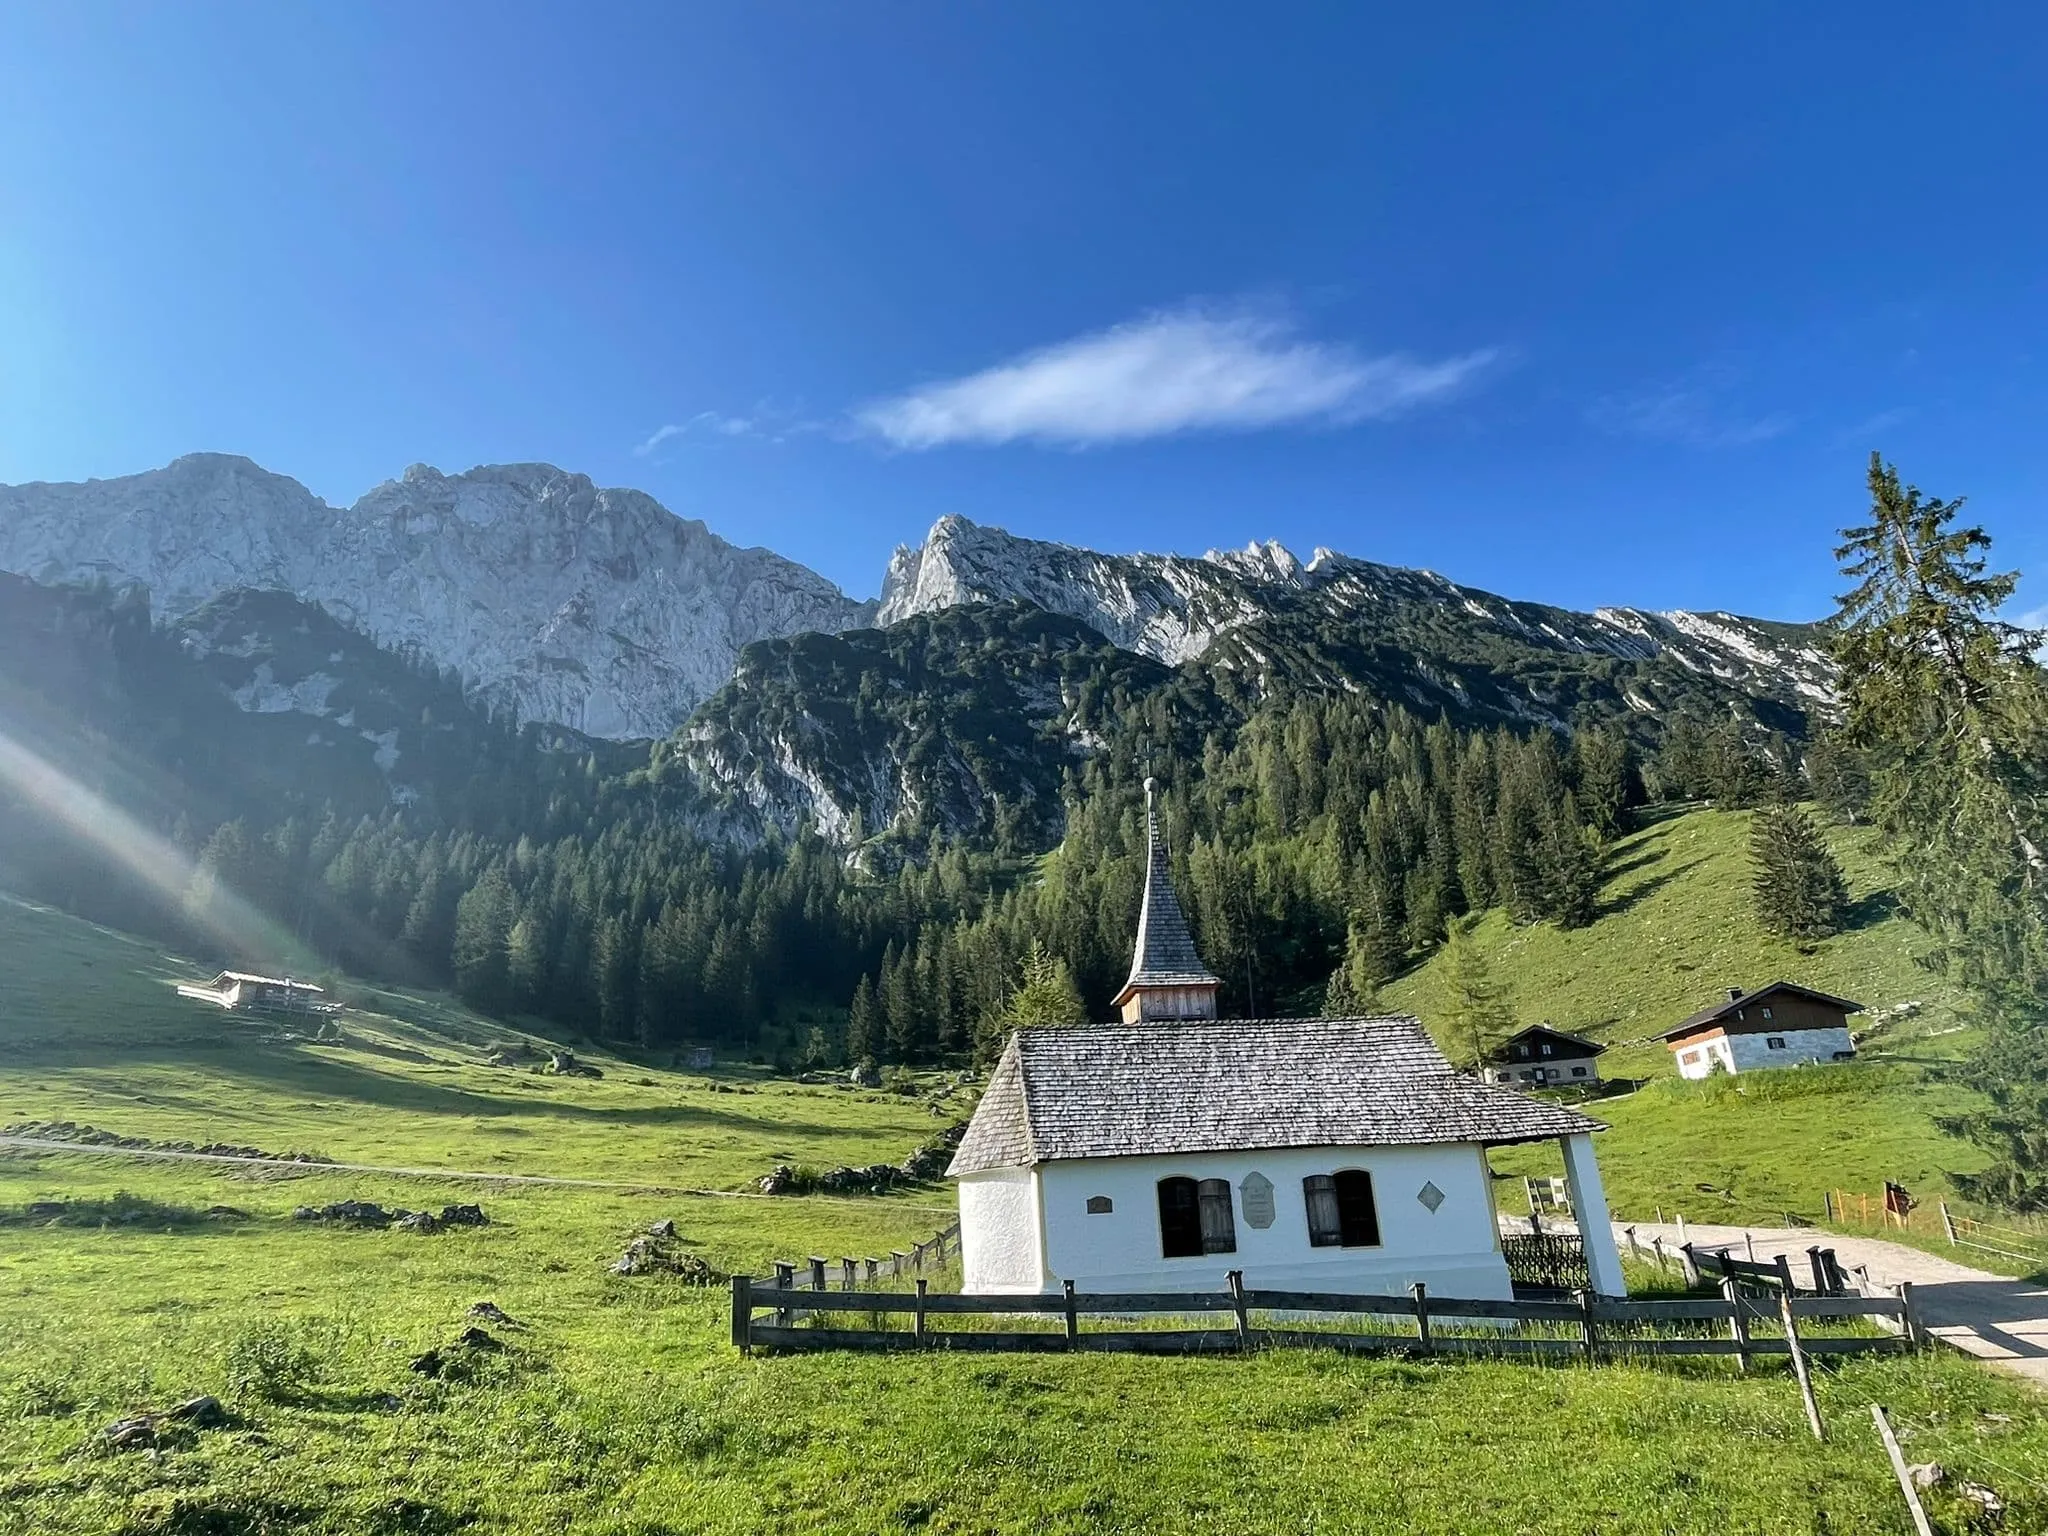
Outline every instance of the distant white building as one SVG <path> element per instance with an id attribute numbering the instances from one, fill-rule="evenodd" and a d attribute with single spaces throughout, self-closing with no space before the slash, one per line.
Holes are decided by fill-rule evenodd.
<path id="1" fill-rule="evenodd" d="M 1592 1289 L 1608 1295 L 1625 1293 L 1590 1135 L 1600 1124 L 1566 1107 L 1531 1100 L 1456 1072 L 1414 1018 L 1216 1020 L 1216 978 L 1201 966 L 1172 887 L 1155 823 L 1132 976 L 1117 1001 L 1127 1023 L 1018 1031 L 1008 1042 L 948 1173 L 957 1179 L 966 1290 L 987 1293 L 1057 1292 L 1068 1279 L 1084 1292 L 1222 1289 L 1227 1271 L 1241 1270 L 1249 1287 L 1397 1294 L 1418 1280 L 1440 1296 L 1504 1299 L 1513 1293 L 1492 1199 L 1487 1146 L 1556 1139 L 1563 1149 L 1573 1208 L 1580 1214 Z"/>
<path id="2" fill-rule="evenodd" d="M 1854 1059 L 1855 1049 L 1847 1024 L 1848 1015 L 1862 1011 L 1862 1005 L 1779 980 L 1749 993 L 1731 987 L 1726 1000 L 1693 1014 L 1662 1036 L 1675 1058 L 1680 1076 L 1700 1080 L 1717 1071 L 1731 1073 Z"/>
<path id="3" fill-rule="evenodd" d="M 229 1011 L 316 1014 L 339 1013 L 341 1005 L 327 1001 L 322 987 L 301 981 L 225 970 L 206 983 L 180 983 L 176 989 L 179 996 L 215 1005 Z"/>

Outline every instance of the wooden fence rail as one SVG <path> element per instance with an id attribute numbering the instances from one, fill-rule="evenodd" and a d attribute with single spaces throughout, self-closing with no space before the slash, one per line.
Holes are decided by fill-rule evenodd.
<path id="1" fill-rule="evenodd" d="M 1879 1336 L 1807 1336 L 1799 1341 L 1808 1355 L 1903 1350 L 1925 1342 L 1908 1287 L 1896 1295 L 1780 1295 L 1766 1302 L 1731 1286 L 1723 1297 L 1633 1301 L 1581 1293 L 1569 1300 L 1512 1301 L 1432 1297 L 1420 1283 L 1404 1296 L 1245 1289 L 1234 1271 L 1227 1291 L 1080 1294 L 1069 1283 L 1062 1294 L 975 1295 L 932 1294 L 921 1278 L 914 1292 L 805 1290 L 732 1278 L 731 1339 L 737 1349 L 827 1350 L 1102 1351 L 1145 1353 L 1229 1352 L 1270 1345 L 1328 1348 L 1342 1351 L 1599 1357 L 1631 1354 L 1762 1355 L 1791 1353 L 1791 1338 L 1752 1329 L 1784 1319 L 1868 1319 L 1889 1331 Z M 1222 1327 L 1081 1330 L 1082 1316 L 1128 1320 L 1148 1316 L 1190 1320 L 1206 1314 L 1228 1314 Z M 933 1329 L 931 1319 L 963 1316 L 1060 1319 L 1063 1330 Z M 1493 1330 L 1478 1334 L 1444 1334 L 1432 1324 L 1468 1322 L 1546 1324 L 1577 1336 L 1525 1337 Z M 1302 1314 L 1400 1320 L 1399 1332 L 1346 1332 L 1296 1326 Z M 910 1316 L 911 1328 L 882 1326 L 885 1315 Z M 864 1314 L 868 1327 L 841 1326 L 839 1320 Z M 1652 1337 L 1645 1331 L 1676 1326 L 1681 1332 Z M 1285 1316 L 1254 1326 L 1251 1314 Z M 799 1326 L 798 1318 L 817 1318 L 820 1324 Z"/>
<path id="2" fill-rule="evenodd" d="M 895 1278 L 923 1272 L 928 1266 L 941 1267 L 958 1255 L 960 1226 L 957 1219 L 908 1251 L 892 1250 L 888 1259 L 810 1256 L 803 1264 L 785 1260 L 771 1261 L 771 1277 L 753 1281 L 753 1291 L 829 1291 L 853 1292 L 861 1279 L 871 1284 L 884 1277 Z M 783 1315 L 803 1309 L 777 1306 Z"/>

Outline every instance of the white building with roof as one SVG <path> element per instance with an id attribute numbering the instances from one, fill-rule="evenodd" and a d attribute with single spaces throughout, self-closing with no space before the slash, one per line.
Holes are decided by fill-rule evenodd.
<path id="1" fill-rule="evenodd" d="M 1238 1269 L 1249 1287 L 1397 1294 L 1419 1281 L 1440 1296 L 1507 1299 L 1513 1292 L 1492 1199 L 1488 1146 L 1548 1140 L 1560 1142 L 1593 1290 L 1626 1294 L 1591 1139 L 1598 1121 L 1456 1072 L 1415 1018 L 1217 1020 L 1216 983 L 1195 952 L 1148 805 L 1148 874 L 1131 977 L 1117 999 L 1124 1023 L 1018 1031 L 1009 1039 L 948 1173 L 957 1179 L 966 1290 L 987 1293 L 1057 1292 L 1070 1279 L 1081 1292 L 1216 1290 Z"/>

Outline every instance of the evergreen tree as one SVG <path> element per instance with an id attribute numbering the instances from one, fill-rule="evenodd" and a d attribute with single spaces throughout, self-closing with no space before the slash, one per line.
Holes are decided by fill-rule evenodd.
<path id="1" fill-rule="evenodd" d="M 465 1000 L 485 1012 L 501 1011 L 508 1005 L 508 941 L 514 917 L 514 897 L 502 863 L 493 862 L 458 902 L 455 913 L 452 960 L 458 990 Z"/>
<path id="2" fill-rule="evenodd" d="M 870 976 L 863 974 L 857 983 L 849 1009 L 846 1040 L 846 1052 L 849 1062 L 857 1066 L 874 1063 L 882 1046 L 884 1023 Z"/>
<path id="3" fill-rule="evenodd" d="M 1496 983 L 1483 954 L 1471 936 L 1468 924 L 1460 923 L 1451 927 L 1444 954 L 1444 1014 L 1447 1030 L 1453 1040 L 1471 1047 L 1474 1066 L 1513 1029 L 1513 1013 L 1504 990 Z"/>
<path id="4" fill-rule="evenodd" d="M 1953 527 L 1961 502 L 1925 497 L 1873 454 L 1868 479 L 1873 511 L 1869 523 L 1847 530 L 1836 555 L 1854 585 L 1831 620 L 1848 743 L 1868 754 L 1872 820 L 1887 839 L 1904 911 L 1935 940 L 1929 962 L 1973 996 L 1989 1028 L 1971 1075 L 1992 1105 L 1959 1125 L 1992 1156 L 1989 1168 L 1962 1181 L 1969 1193 L 2018 1208 L 2048 1208 L 2048 853 L 2048 679 L 2032 654 L 2042 638 L 1999 621 L 1995 614 L 2016 588 L 2016 574 L 1986 574 L 1989 537 L 1981 527 Z"/>
<path id="5" fill-rule="evenodd" d="M 1019 966 L 1018 980 L 987 1032 L 986 1046 L 993 1048 L 1013 1029 L 1083 1025 L 1088 1021 L 1088 1013 L 1066 962 L 1050 954 L 1034 942 Z"/>
<path id="6" fill-rule="evenodd" d="M 1847 885 L 1841 869 L 1812 820 L 1796 806 L 1762 808 L 1753 815 L 1749 848 L 1755 910 L 1761 926 L 1768 932 L 1799 941 L 1814 941 L 1837 933 L 1848 905 Z"/>

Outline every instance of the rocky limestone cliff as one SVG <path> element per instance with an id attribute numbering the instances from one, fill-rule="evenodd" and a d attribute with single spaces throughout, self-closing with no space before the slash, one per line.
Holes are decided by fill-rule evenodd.
<path id="1" fill-rule="evenodd" d="M 664 735 L 730 676 L 745 644 L 805 631 L 836 631 L 868 621 L 873 612 L 809 569 L 763 549 L 738 548 L 638 491 L 597 488 L 588 478 L 538 464 L 481 467 L 455 476 L 417 465 L 341 510 L 242 457 L 198 453 L 151 472 L 109 480 L 0 487 L 0 567 L 44 583 L 94 581 L 147 586 L 158 613 L 176 618 L 234 589 L 282 590 L 316 603 L 385 644 L 457 669 L 481 694 L 533 718 L 612 738 Z"/>
<path id="2" fill-rule="evenodd" d="M 1431 572 L 1385 566 L 1319 548 L 1306 565 L 1276 541 L 1204 555 L 1111 555 L 1016 536 L 951 515 L 935 524 L 921 548 L 899 547 L 887 571 L 877 618 L 882 625 L 961 604 L 1022 600 L 1091 625 L 1116 644 L 1176 665 L 1196 658 L 1256 672 L 1271 665 L 1282 638 L 1268 632 L 1318 626 L 1323 638 L 1369 639 L 1430 660 L 1448 649 L 1480 655 L 1492 641 L 1526 652 L 1658 662 L 1800 710 L 1831 699 L 1831 671 L 1809 628 L 1727 615 L 1604 608 L 1591 615 L 1507 599 L 1456 584 Z M 1500 708 L 1536 721 L 1555 718 L 1538 688 L 1520 710 L 1504 700 Z M 1290 678 L 1344 686 L 1341 675 L 1305 680 L 1297 663 Z M 1647 695 L 1638 706 L 1648 713 L 1659 706 Z M 1411 688 L 1419 705 L 1436 701 Z"/>

